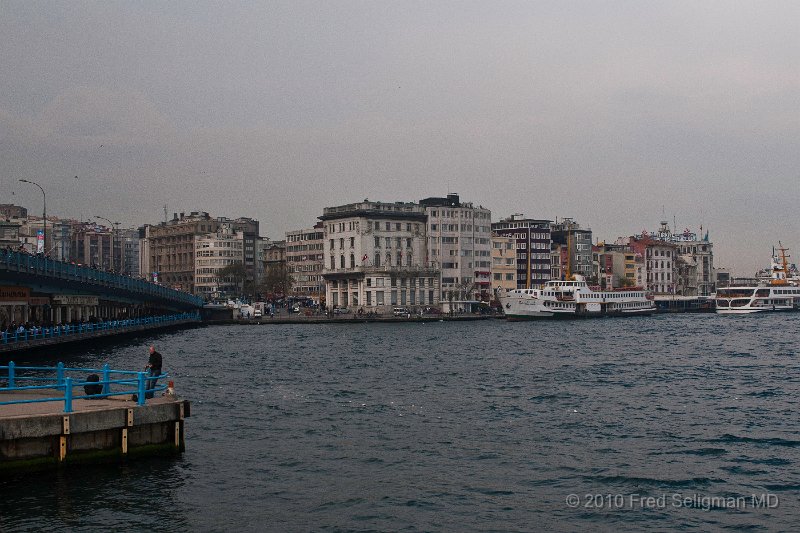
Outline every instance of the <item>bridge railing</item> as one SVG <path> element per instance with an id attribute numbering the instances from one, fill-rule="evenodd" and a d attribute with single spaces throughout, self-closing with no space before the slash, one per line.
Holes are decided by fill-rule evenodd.
<path id="1" fill-rule="evenodd" d="M 106 287 L 124 290 L 175 301 L 199 307 L 203 305 L 203 299 L 192 294 L 176 290 L 144 280 L 100 270 L 82 265 L 78 265 L 41 256 L 5 250 L 0 250 L 0 268 L 11 271 L 42 275 L 64 280 L 96 284 Z"/>
<path id="2" fill-rule="evenodd" d="M 146 371 L 112 370 L 107 363 L 102 369 L 65 367 L 61 362 L 55 367 L 16 366 L 12 360 L 8 365 L 0 366 L 0 385 L 5 381 L 5 387 L 0 386 L 0 400 L 4 399 L 2 393 L 34 393 L 38 391 L 53 390 L 61 393 L 53 396 L 29 398 L 18 398 L 10 400 L 0 401 L 0 406 L 5 405 L 53 402 L 64 402 L 64 413 L 73 412 L 73 401 L 79 399 L 100 399 L 115 396 L 134 396 L 138 406 L 144 405 L 147 397 L 151 397 L 157 392 L 166 390 L 168 386 L 162 379 L 169 377 L 166 372 L 153 377 Z M 93 381 L 72 378 L 69 373 L 96 373 L 100 381 Z M 88 394 L 84 387 L 84 394 L 75 394 L 74 388 L 87 386 L 100 387 L 101 393 Z M 162 380 L 161 385 L 153 384 L 152 380 Z M 23 385 L 26 383 L 38 383 L 40 384 Z"/>
<path id="3" fill-rule="evenodd" d="M 192 312 L 170 315 L 143 317 L 130 319 L 116 320 L 94 323 L 87 323 L 37 328 L 31 331 L 0 332 L 0 344 L 5 344 L 55 338 L 61 338 L 73 335 L 78 335 L 97 332 L 121 330 L 138 326 L 165 324 L 172 322 L 191 320 L 200 320 L 199 312 Z"/>

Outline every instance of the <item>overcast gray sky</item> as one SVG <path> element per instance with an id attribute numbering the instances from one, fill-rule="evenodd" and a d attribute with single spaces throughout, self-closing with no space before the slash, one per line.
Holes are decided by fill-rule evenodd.
<path id="1" fill-rule="evenodd" d="M 203 210 L 218 215 L 259 218 L 264 236 L 281 239 L 286 230 L 312 226 L 323 207 L 362 200 L 400 201 L 458 192 L 463 199 L 491 208 L 495 220 L 516 212 L 543 218 L 572 216 L 603 240 L 657 228 L 663 213 L 681 229 L 709 228 L 717 263 L 744 275 L 767 264 L 772 244 L 782 239 L 800 262 L 800 35 L 800 2 L 535 1 L 189 2 L 57 2 L 0 0 L 0 202 L 14 202 L 39 213 L 42 193 L 17 179 L 32 179 L 46 187 L 49 213 L 78 218 L 100 215 L 132 226 L 163 219 L 163 204 L 172 212 Z"/>

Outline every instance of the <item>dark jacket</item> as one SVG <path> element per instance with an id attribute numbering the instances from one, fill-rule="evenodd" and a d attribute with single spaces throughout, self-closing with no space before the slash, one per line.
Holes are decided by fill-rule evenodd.
<path id="1" fill-rule="evenodd" d="M 154 350 L 149 356 L 148 363 L 153 370 L 154 373 L 160 374 L 162 369 L 162 357 L 160 353 Z"/>

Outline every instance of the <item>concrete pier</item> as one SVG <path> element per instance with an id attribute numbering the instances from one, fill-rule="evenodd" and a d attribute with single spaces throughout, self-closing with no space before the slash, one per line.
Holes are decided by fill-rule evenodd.
<path id="1" fill-rule="evenodd" d="M 133 400 L 114 397 L 103 399 L 78 399 L 73 402 L 73 413 L 63 413 L 64 402 L 54 402 L 4 405 L 0 406 L 0 471 L 56 468 L 79 463 L 119 461 L 143 455 L 178 454 L 184 450 L 184 419 L 190 415 L 189 401 L 163 396 L 147 400 L 146 406 L 138 406 Z M 21 392 L 0 392 L 0 402 L 52 396 L 52 391 Z"/>

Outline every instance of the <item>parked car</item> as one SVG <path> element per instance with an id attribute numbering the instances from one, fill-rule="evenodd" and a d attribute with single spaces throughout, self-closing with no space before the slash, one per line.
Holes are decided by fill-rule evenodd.
<path id="1" fill-rule="evenodd" d="M 393 308 L 393 316 L 397 317 L 398 316 L 407 316 L 411 313 L 410 312 L 407 308 L 401 307 L 397 307 Z"/>

